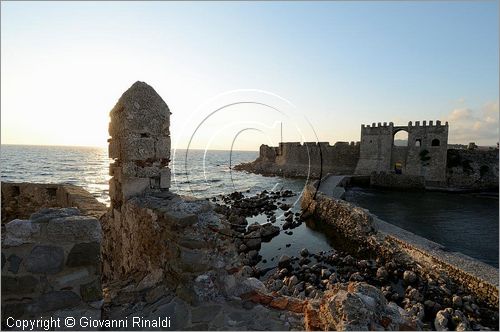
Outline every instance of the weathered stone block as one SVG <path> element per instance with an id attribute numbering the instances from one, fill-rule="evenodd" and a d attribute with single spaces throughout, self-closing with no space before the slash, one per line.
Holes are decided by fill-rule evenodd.
<path id="1" fill-rule="evenodd" d="M 109 140 L 108 149 L 108 154 L 109 158 L 114 159 L 119 159 L 121 156 L 120 144 L 120 140 L 115 138 L 116 139 L 111 139 Z"/>
<path id="2" fill-rule="evenodd" d="M 46 222 L 52 219 L 70 216 L 81 215 L 79 209 L 72 207 L 68 208 L 44 208 L 35 213 L 30 216 L 30 221 L 40 223 Z"/>
<path id="3" fill-rule="evenodd" d="M 136 162 L 130 161 L 122 163 L 122 176 L 129 177 L 148 178 L 159 177 L 161 168 L 160 162 L 153 162 L 147 165 L 138 165 Z"/>
<path id="4" fill-rule="evenodd" d="M 155 157 L 161 159 L 170 159 L 171 141 L 170 137 L 168 136 L 160 136 L 162 137 L 158 137 L 155 143 Z"/>
<path id="5" fill-rule="evenodd" d="M 80 287 L 80 293 L 83 301 L 88 302 L 100 300 L 103 297 L 101 284 L 99 280 L 97 279 L 96 279 L 91 282 L 84 284 L 83 283 Z"/>
<path id="6" fill-rule="evenodd" d="M 5 275 L 1 277 L 2 283 L 2 295 L 19 294 L 26 294 L 33 293 L 36 289 L 39 282 L 35 277 L 31 275 L 20 276 L 13 277 L 15 276 L 5 276 Z"/>
<path id="7" fill-rule="evenodd" d="M 120 193 L 121 188 L 120 183 L 117 178 L 111 178 L 109 181 L 109 194 L 111 198 L 112 199 L 120 194 Z"/>
<path id="8" fill-rule="evenodd" d="M 15 274 L 17 274 L 19 269 L 20 263 L 22 262 L 22 258 L 14 254 L 11 254 L 8 258 L 7 260 L 9 261 L 9 266 L 8 270 L 14 273 Z"/>
<path id="9" fill-rule="evenodd" d="M 196 214 L 181 212 L 183 211 L 169 211 L 164 214 L 165 220 L 169 223 L 175 224 L 175 225 L 183 227 L 187 227 L 192 225 L 198 222 L 198 218 Z"/>
<path id="10" fill-rule="evenodd" d="M 59 218 L 49 221 L 47 228 L 48 239 L 52 241 L 61 242 L 100 242 L 102 238 L 101 226 L 99 222 L 96 218 L 85 216 L 71 216 L 69 217 Z"/>
<path id="11" fill-rule="evenodd" d="M 3 245 L 8 246 L 17 246 L 28 243 L 34 243 L 39 235 L 41 229 L 40 224 L 35 223 L 31 222 L 32 221 L 16 219 L 6 224 L 6 231 L 5 240 L 3 241 Z"/>
<path id="12" fill-rule="evenodd" d="M 86 278 L 89 276 L 89 271 L 84 268 L 79 270 L 73 271 L 71 271 L 63 275 L 59 276 L 55 279 L 56 285 L 60 288 L 66 287 Z"/>
<path id="13" fill-rule="evenodd" d="M 162 169 L 160 173 L 160 188 L 162 189 L 166 189 L 170 188 L 171 180 L 171 173 L 170 168 L 166 167 Z"/>
<path id="14" fill-rule="evenodd" d="M 45 273 L 52 274 L 57 273 L 61 271 L 64 263 L 64 250 L 60 247 L 45 245 L 39 245 L 34 247 L 30 253 L 26 258 L 25 264 L 28 271 L 35 273 Z"/>
<path id="15" fill-rule="evenodd" d="M 124 178 L 121 184 L 122 190 L 123 199 L 127 200 L 128 199 L 134 196 L 140 195 L 146 191 L 150 188 L 150 178 Z"/>
<path id="16" fill-rule="evenodd" d="M 206 256 L 202 250 L 191 250 L 183 248 L 181 252 L 180 258 L 180 262 L 183 269 L 187 272 L 202 272 L 208 270 L 208 264 Z"/>
<path id="17" fill-rule="evenodd" d="M 155 139 L 148 137 L 124 137 L 120 139 L 121 149 L 121 158 L 123 161 L 146 160 L 155 158 Z"/>
<path id="18" fill-rule="evenodd" d="M 89 265 L 96 266 L 100 264 L 100 243 L 96 242 L 90 243 L 81 243 L 74 245 L 69 254 L 66 263 L 67 266 L 71 267 L 75 267 Z"/>
<path id="19" fill-rule="evenodd" d="M 65 309 L 73 307 L 81 303 L 81 299 L 75 292 L 69 291 L 63 290 L 65 291 L 53 291 L 42 295 L 32 303 L 26 307 L 26 311 L 33 314 L 37 314 L 61 309 Z"/>
<path id="20" fill-rule="evenodd" d="M 168 131 L 169 125 L 170 112 L 167 105 L 151 86 L 143 82 L 136 82 L 122 95 L 113 109 L 110 113 L 111 123 L 110 121 L 109 132 L 111 136 L 116 137 L 121 135 L 126 136 L 132 134 L 142 134 L 146 133 L 159 135 Z"/>

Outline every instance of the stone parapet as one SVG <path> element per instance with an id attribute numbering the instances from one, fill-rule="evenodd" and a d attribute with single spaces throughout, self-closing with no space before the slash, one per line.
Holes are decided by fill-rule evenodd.
<path id="1" fill-rule="evenodd" d="M 79 187 L 71 185 L 53 184 L 21 183 L 1 182 L 2 203 L 1 212 L 3 223 L 16 219 L 27 219 L 32 214 L 42 208 L 55 207 L 76 207 L 81 210 L 83 214 L 89 215 L 99 219 L 107 210 L 105 205 L 99 202 L 87 191 Z"/>
<path id="2" fill-rule="evenodd" d="M 100 318 L 100 308 L 102 304 L 101 271 L 101 261 L 100 248 L 102 237 L 100 222 L 92 216 L 84 215 L 76 208 L 44 208 L 33 214 L 28 220 L 16 219 L 5 224 L 4 238 L 2 242 L 2 325 L 5 327 L 7 317 L 20 318 L 37 318 L 44 315 L 56 318 L 63 314 L 60 310 L 70 310 L 76 313 L 86 312 L 90 316 L 96 319 Z"/>

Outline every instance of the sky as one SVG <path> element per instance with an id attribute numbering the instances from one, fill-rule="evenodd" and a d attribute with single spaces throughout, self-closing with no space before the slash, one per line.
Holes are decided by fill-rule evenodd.
<path id="1" fill-rule="evenodd" d="M 1 144 L 24 144 L 106 146 L 109 112 L 123 92 L 137 80 L 147 82 L 163 97 L 172 112 L 170 130 L 174 148 L 191 148 L 257 150 L 261 143 L 275 145 L 280 141 L 280 123 L 284 141 L 355 141 L 360 140 L 360 125 L 375 122 L 392 122 L 403 126 L 409 121 L 438 120 L 450 122 L 449 143 L 467 143 L 473 141 L 480 145 L 495 145 L 499 135 L 499 1 L 284 2 L 198 2 L 194 3 L 166 2 L 4 2 L 1 7 Z"/>

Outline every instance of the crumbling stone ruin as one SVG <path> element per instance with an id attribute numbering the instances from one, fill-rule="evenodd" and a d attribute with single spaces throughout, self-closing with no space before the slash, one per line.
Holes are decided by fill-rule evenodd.
<path id="1" fill-rule="evenodd" d="M 254 162 L 236 165 L 234 170 L 244 170 L 270 176 L 278 175 L 289 177 L 304 177 L 317 178 L 328 173 L 337 174 L 353 174 L 359 158 L 360 142 L 336 142 L 333 146 L 326 142 L 306 142 L 302 144 L 299 142 L 281 142 L 278 147 L 271 147 L 267 145 L 261 145 L 259 157 Z"/>
<path id="2" fill-rule="evenodd" d="M 167 105 L 152 87 L 142 82 L 136 82 L 121 97 L 111 112 L 109 154 L 115 161 L 110 166 L 110 191 L 111 205 L 109 211 L 102 220 L 104 233 L 103 252 L 104 261 L 103 272 L 107 284 L 119 283 L 124 284 L 131 282 L 140 290 L 167 282 L 170 289 L 183 288 L 182 292 L 191 299 L 196 297 L 194 283 L 196 278 L 205 273 L 207 283 L 212 284 L 212 288 L 219 290 L 213 283 L 230 267 L 235 258 L 236 252 L 233 246 L 218 234 L 224 226 L 207 201 L 194 199 L 186 200 L 168 191 L 170 184 L 170 172 L 168 165 L 170 158 L 169 120 L 170 112 Z M 206 294 L 197 294 L 203 298 L 212 296 Z M 200 290 L 203 293 L 211 292 L 208 288 Z"/>
<path id="3" fill-rule="evenodd" d="M 10 317 L 27 319 L 40 317 L 44 315 L 55 319 L 59 317 L 85 315 L 96 319 L 100 319 L 103 295 L 101 284 L 101 262 L 100 249 L 102 238 L 101 226 L 98 218 L 106 212 L 106 207 L 81 188 L 68 185 L 16 183 L 2 183 L 2 224 L 2 265 L 2 327 L 5 328 L 6 319 Z"/>
<path id="4" fill-rule="evenodd" d="M 109 157 L 116 161 L 110 166 L 110 173 L 113 177 L 110 183 L 110 193 L 112 209 L 119 210 L 123 202 L 136 195 L 145 192 L 156 192 L 168 190 L 170 183 L 170 170 L 167 166 L 170 160 L 170 135 L 169 131 L 170 117 L 170 112 L 167 105 L 151 87 L 142 82 L 136 82 L 131 88 L 124 93 L 110 113 L 111 121 L 109 127 L 109 133 L 112 138 L 109 140 Z"/>

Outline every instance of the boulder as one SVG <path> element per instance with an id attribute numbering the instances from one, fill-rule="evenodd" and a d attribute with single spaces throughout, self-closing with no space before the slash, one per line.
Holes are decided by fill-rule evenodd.
<path id="1" fill-rule="evenodd" d="M 362 282 L 352 282 L 347 285 L 344 284 L 335 286 L 332 290 L 326 291 L 320 304 L 320 313 L 319 317 L 322 329 L 333 330 L 390 330 L 415 329 L 416 327 L 404 310 L 393 303 L 388 303 L 380 290 L 373 286 Z"/>

